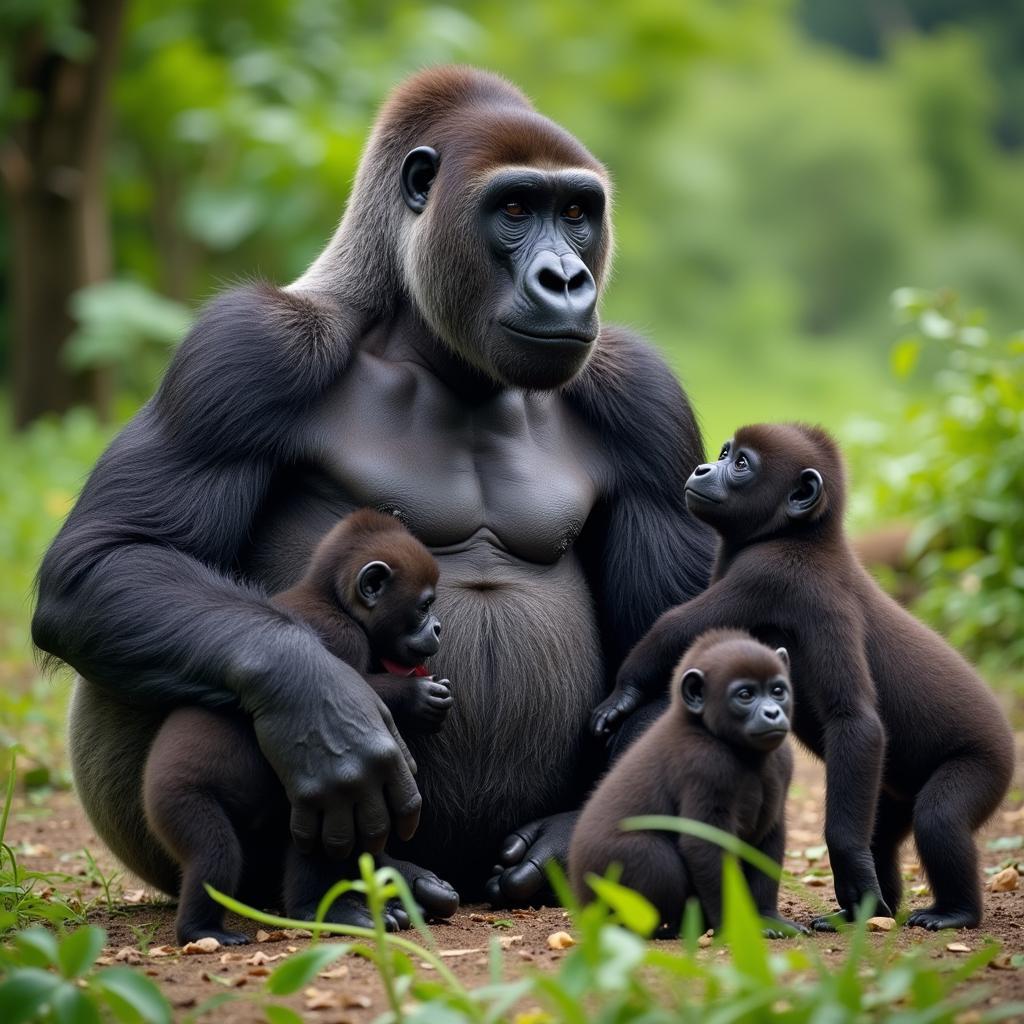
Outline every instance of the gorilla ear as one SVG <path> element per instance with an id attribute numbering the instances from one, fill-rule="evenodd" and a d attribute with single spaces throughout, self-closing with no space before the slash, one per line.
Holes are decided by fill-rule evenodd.
<path id="1" fill-rule="evenodd" d="M 426 206 L 429 191 L 436 176 L 440 160 L 438 153 L 433 148 L 424 146 L 412 150 L 404 159 L 401 171 L 401 187 L 403 199 L 408 207 L 417 214 L 422 213 Z"/>
<path id="2" fill-rule="evenodd" d="M 790 667 L 790 660 L 787 649 L 784 647 L 778 647 L 775 652 L 776 654 L 784 664 L 788 670 Z"/>
<path id="3" fill-rule="evenodd" d="M 368 608 L 373 608 L 384 593 L 394 573 L 388 564 L 382 561 L 373 561 L 362 567 L 357 575 L 356 586 L 359 597 Z"/>
<path id="4" fill-rule="evenodd" d="M 822 478 L 819 472 L 811 467 L 801 471 L 799 486 L 789 494 L 787 512 L 790 519 L 803 519 L 809 517 L 818 507 L 824 495 L 824 486 Z"/>
<path id="5" fill-rule="evenodd" d="M 701 715 L 704 709 L 704 674 L 700 669 L 692 668 L 684 674 L 681 683 L 681 692 L 683 701 L 689 711 L 694 714 Z"/>

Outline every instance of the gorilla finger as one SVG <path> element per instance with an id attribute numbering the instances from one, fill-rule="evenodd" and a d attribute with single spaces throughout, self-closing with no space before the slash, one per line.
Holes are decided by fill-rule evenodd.
<path id="1" fill-rule="evenodd" d="M 381 792 L 375 792 L 359 803 L 355 811 L 355 822 L 357 834 L 362 848 L 375 855 L 383 850 L 390 830 L 391 822 L 386 804 Z"/>
<path id="2" fill-rule="evenodd" d="M 422 799 L 411 773 L 399 771 L 398 776 L 385 786 L 386 799 L 391 811 L 391 823 L 396 834 L 403 841 L 410 839 L 418 827 L 422 803 Z"/>
<path id="3" fill-rule="evenodd" d="M 504 906 L 507 902 L 500 888 L 500 874 L 495 874 L 488 879 L 484 887 L 484 895 L 487 902 L 493 907 L 497 907 Z"/>
<path id="4" fill-rule="evenodd" d="M 425 873 L 412 884 L 412 893 L 426 915 L 437 918 L 449 918 L 457 911 L 460 901 L 457 891 L 446 882 L 431 873 Z"/>
<path id="5" fill-rule="evenodd" d="M 499 861 L 505 868 L 510 867 L 520 862 L 530 846 L 536 841 L 539 830 L 534 825 L 529 825 L 511 834 L 506 838 L 499 854 Z"/>
<path id="6" fill-rule="evenodd" d="M 379 708 L 382 718 L 392 737 L 398 746 L 409 772 L 414 776 L 417 771 L 417 765 L 407 745 L 398 730 L 390 711 L 383 702 L 379 701 Z"/>
<path id="7" fill-rule="evenodd" d="M 529 858 L 524 862 L 507 870 L 501 877 L 500 883 L 503 894 L 509 899 L 520 902 L 528 902 L 540 892 L 546 881 L 546 877 L 540 864 Z"/>
<path id="8" fill-rule="evenodd" d="M 399 900 L 393 900 L 388 903 L 386 908 L 391 917 L 396 921 L 400 930 L 405 930 L 409 928 L 411 924 L 411 920 L 407 911 Z"/>
<path id="9" fill-rule="evenodd" d="M 292 806 L 290 821 L 290 829 L 293 841 L 298 849 L 304 853 L 311 853 L 315 849 L 317 838 L 320 833 L 319 814 L 317 810 L 307 805 L 296 804 Z"/>
<path id="10" fill-rule="evenodd" d="M 322 832 L 322 839 L 324 850 L 328 856 L 334 859 L 342 859 L 350 855 L 353 849 L 355 837 L 352 808 L 350 804 L 346 803 L 341 806 L 329 809 L 325 814 Z"/>

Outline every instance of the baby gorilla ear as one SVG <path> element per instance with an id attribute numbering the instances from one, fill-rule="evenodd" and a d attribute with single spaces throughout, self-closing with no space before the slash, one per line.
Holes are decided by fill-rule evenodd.
<path id="1" fill-rule="evenodd" d="M 788 496 L 787 513 L 791 519 L 803 519 L 811 515 L 818 507 L 824 495 L 824 486 L 822 478 L 819 472 L 811 467 L 801 471 L 799 486 Z"/>
<path id="2" fill-rule="evenodd" d="M 684 674 L 681 683 L 681 692 L 683 701 L 689 711 L 694 714 L 701 715 L 704 709 L 704 674 L 700 669 L 692 668 Z"/>
<path id="3" fill-rule="evenodd" d="M 784 647 L 778 647 L 775 652 L 784 664 L 788 670 L 790 666 L 790 660 L 787 649 Z"/>
<path id="4" fill-rule="evenodd" d="M 393 575 L 392 570 L 388 564 L 382 561 L 373 561 L 363 566 L 357 574 L 356 585 L 359 597 L 368 608 L 373 608 L 384 593 Z"/>

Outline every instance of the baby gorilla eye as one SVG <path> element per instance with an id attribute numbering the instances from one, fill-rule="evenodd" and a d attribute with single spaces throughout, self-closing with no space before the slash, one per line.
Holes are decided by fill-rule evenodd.
<path id="1" fill-rule="evenodd" d="M 753 697 L 753 692 L 751 689 L 744 687 L 736 692 L 736 697 L 743 701 L 750 701 Z"/>
<path id="2" fill-rule="evenodd" d="M 771 696 L 776 699 L 783 699 L 786 695 L 786 688 L 780 685 L 772 686 L 771 692 Z"/>
<path id="3" fill-rule="evenodd" d="M 747 469 L 749 464 L 747 458 L 741 454 L 736 459 L 734 463 L 735 468 L 742 471 Z"/>
<path id="4" fill-rule="evenodd" d="M 728 456 L 730 449 L 728 444 L 722 446 L 718 459 L 720 461 L 724 459 Z"/>

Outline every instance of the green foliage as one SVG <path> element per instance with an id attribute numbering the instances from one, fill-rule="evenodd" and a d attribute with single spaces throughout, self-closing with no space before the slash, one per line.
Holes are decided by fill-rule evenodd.
<path id="1" fill-rule="evenodd" d="M 970 655 L 998 667 L 1019 667 L 1024 661 L 1024 637 L 1019 626 L 1024 620 L 1024 334 L 1006 336 L 986 330 L 979 313 L 964 313 L 952 292 L 928 293 L 905 288 L 894 295 L 898 315 L 910 330 L 893 351 L 893 370 L 906 377 L 919 365 L 932 376 L 934 393 L 907 402 L 898 444 L 900 454 L 879 464 L 874 489 L 875 506 L 887 516 L 904 518 L 916 525 L 911 543 L 916 562 L 913 571 L 922 591 L 914 609 Z"/>
<path id="2" fill-rule="evenodd" d="M 169 1004 L 154 984 L 142 974 L 127 967 L 96 968 L 95 963 L 106 941 L 106 931 L 94 926 L 85 926 L 60 936 L 38 927 L 18 932 L 10 945 L 0 948 L 0 1019 L 6 1024 L 90 1024 L 111 1019 L 128 1024 L 170 1024 L 171 1012 Z"/>
<path id="3" fill-rule="evenodd" d="M 850 928 L 850 946 L 842 962 L 826 962 L 811 945 L 768 943 L 738 862 L 728 853 L 723 864 L 723 930 L 715 944 L 729 948 L 728 959 L 699 949 L 696 916 L 688 914 L 681 941 L 649 943 L 643 937 L 655 911 L 646 900 L 610 879 L 597 880 L 603 898 L 583 908 L 576 905 L 560 872 L 554 868 L 551 881 L 571 912 L 576 943 L 555 971 L 530 970 L 513 980 L 506 979 L 499 946 L 492 949 L 490 983 L 470 989 L 453 976 L 427 936 L 426 946 L 383 929 L 383 907 L 397 897 L 413 913 L 416 904 L 391 868 L 374 871 L 368 854 L 360 860 L 361 880 L 341 884 L 337 890 L 364 893 L 375 922 L 373 929 L 323 923 L 323 905 L 314 930 L 358 940 L 346 945 L 314 946 L 276 969 L 258 995 L 231 994 L 226 998 L 256 1001 L 272 1024 L 295 1024 L 290 1010 L 267 1002 L 270 996 L 296 991 L 332 958 L 352 952 L 374 962 L 384 982 L 391 1009 L 378 1018 L 380 1024 L 618 1024 L 695 1024 L 707 1022 L 814 1024 L 825 1021 L 900 1021 L 904 1024 L 953 1024 L 967 1008 L 981 1004 L 987 993 L 982 987 L 954 993 L 954 987 L 977 974 L 998 955 L 998 945 L 990 944 L 954 967 L 930 957 L 927 944 L 899 953 L 889 940 L 877 947 L 868 942 L 865 918 Z M 310 925 L 257 911 L 208 889 L 224 907 L 266 924 L 290 928 Z M 1009 1020 L 1024 1012 L 1024 1004 L 1006 1004 L 980 1012 L 982 1022 Z M 432 967 L 429 976 L 416 971 L 420 961 Z M 681 832 L 694 823 L 676 822 Z"/>

